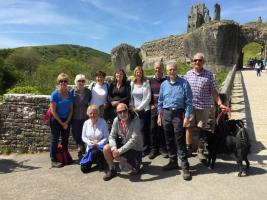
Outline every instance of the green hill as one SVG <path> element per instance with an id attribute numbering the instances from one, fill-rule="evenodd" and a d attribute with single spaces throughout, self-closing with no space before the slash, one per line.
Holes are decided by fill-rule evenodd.
<path id="1" fill-rule="evenodd" d="M 255 42 L 252 42 L 248 44 L 243 48 L 244 57 L 243 58 L 243 62 L 245 66 L 248 62 L 250 58 L 254 58 L 261 59 L 261 55 L 262 45 Z"/>
<path id="2" fill-rule="evenodd" d="M 9 49 L 0 49 L 0 94 L 5 93 L 7 89 L 17 86 L 35 86 L 42 94 L 49 94 L 55 86 L 55 80 L 58 74 L 62 72 L 66 73 L 70 76 L 72 84 L 76 74 L 85 74 L 88 79 L 94 78 L 93 74 L 98 69 L 104 70 L 108 75 L 112 72 L 110 55 L 106 53 L 88 47 L 84 47 L 76 45 L 65 45 L 50 45 L 46 46 L 24 47 Z"/>

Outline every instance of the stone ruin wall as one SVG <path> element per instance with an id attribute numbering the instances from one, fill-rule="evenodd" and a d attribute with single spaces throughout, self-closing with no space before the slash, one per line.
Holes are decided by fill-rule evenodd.
<path id="1" fill-rule="evenodd" d="M 154 61 L 158 61 L 162 60 L 165 65 L 167 62 L 179 60 L 183 62 L 187 61 L 186 56 L 184 52 L 184 43 L 183 45 L 184 39 L 184 35 L 180 35 L 178 36 L 170 36 L 170 37 L 152 41 L 144 43 L 141 47 L 141 56 L 143 61 L 144 61 L 143 65 L 145 68 L 153 66 Z"/>
<path id="2" fill-rule="evenodd" d="M 35 152 L 48 151 L 50 144 L 50 128 L 48 122 L 44 122 L 41 118 L 46 112 L 49 106 L 49 95 L 37 95 L 15 94 L 4 94 L 4 102 L 0 106 L 0 150 L 7 149 L 12 152 Z M 73 148 L 74 144 L 71 136 L 70 139 L 70 147 Z"/>

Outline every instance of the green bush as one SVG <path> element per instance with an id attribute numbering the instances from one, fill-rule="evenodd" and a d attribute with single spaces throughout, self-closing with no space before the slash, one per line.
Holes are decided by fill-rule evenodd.
<path id="1" fill-rule="evenodd" d="M 3 102 L 3 95 L 0 95 L 0 102 Z"/>
<path id="2" fill-rule="evenodd" d="M 192 68 L 189 64 L 178 62 L 177 63 L 178 69 L 178 73 L 179 75 L 183 75 L 188 71 L 192 69 Z M 154 68 L 152 67 L 148 68 L 145 68 L 144 71 L 145 76 L 149 76 L 154 75 L 155 71 L 154 73 Z M 133 71 L 129 70 L 126 71 L 127 76 L 131 76 L 133 75 Z M 166 74 L 166 66 L 164 66 L 164 74 Z"/>
<path id="3" fill-rule="evenodd" d="M 4 146 L 0 148 L 0 154 L 7 155 L 11 154 L 11 150 L 8 146 Z"/>
<path id="4" fill-rule="evenodd" d="M 218 87 L 221 86 L 221 85 L 225 80 L 228 74 L 228 71 L 227 70 L 223 70 L 221 71 L 217 73 L 216 72 L 216 77 L 215 78 L 216 84 Z"/>
<path id="5" fill-rule="evenodd" d="M 8 90 L 7 93 L 12 94 L 34 94 L 36 95 L 41 94 L 36 87 L 32 86 L 17 86 L 13 88 Z"/>

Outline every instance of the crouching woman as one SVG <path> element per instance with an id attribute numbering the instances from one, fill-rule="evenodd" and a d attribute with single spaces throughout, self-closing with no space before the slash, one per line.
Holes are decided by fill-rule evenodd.
<path id="1" fill-rule="evenodd" d="M 105 167 L 105 160 L 103 154 L 103 148 L 106 143 L 107 143 L 109 134 L 108 131 L 108 127 L 106 122 L 103 118 L 99 117 L 99 111 L 98 107 L 94 105 L 90 105 L 87 110 L 87 114 L 90 118 L 84 122 L 82 133 L 82 138 L 83 142 L 87 145 L 86 152 L 85 156 L 82 158 L 80 162 L 81 166 L 81 170 L 83 173 L 87 173 L 90 171 L 92 164 L 96 164 L 101 168 Z"/>

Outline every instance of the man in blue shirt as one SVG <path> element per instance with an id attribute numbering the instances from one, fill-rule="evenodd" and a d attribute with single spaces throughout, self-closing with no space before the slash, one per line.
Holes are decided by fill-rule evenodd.
<path id="1" fill-rule="evenodd" d="M 184 126 L 188 124 L 190 116 L 192 112 L 192 92 L 189 84 L 186 80 L 182 78 L 177 76 L 177 65 L 174 63 L 169 63 L 167 66 L 167 73 L 169 78 L 161 84 L 158 102 L 158 124 L 163 126 L 166 141 L 167 149 L 169 156 L 169 162 L 167 165 L 163 166 L 163 170 L 170 170 L 178 168 L 177 155 L 177 151 L 180 160 L 183 173 L 183 180 L 191 180 L 191 176 L 189 170 L 189 164 L 187 159 L 185 137 L 185 130 Z"/>

